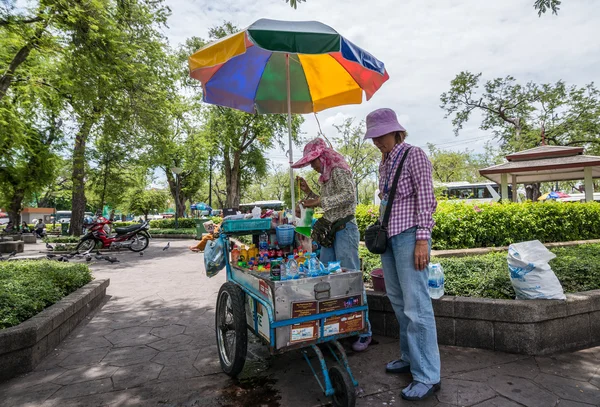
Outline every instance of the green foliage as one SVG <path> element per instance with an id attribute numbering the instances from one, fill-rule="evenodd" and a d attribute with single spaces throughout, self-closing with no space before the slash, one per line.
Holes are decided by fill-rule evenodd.
<path id="1" fill-rule="evenodd" d="M 600 204 L 594 202 L 586 203 L 565 203 L 555 202 L 533 203 L 505 203 L 475 204 L 452 201 L 439 202 L 434 217 L 436 224 L 432 233 L 432 241 L 433 249 L 440 250 L 468 248 L 505 246 L 515 242 L 534 240 L 539 240 L 544 243 L 594 239 L 600 238 Z M 364 230 L 377 219 L 378 208 L 374 206 L 358 205 L 356 213 L 357 220 L 362 240 L 364 237 Z"/>
<path id="2" fill-rule="evenodd" d="M 74 236 L 60 236 L 54 237 L 48 236 L 44 238 L 43 237 L 43 242 L 48 243 L 77 243 L 79 240 L 79 238 Z"/>
<path id="3" fill-rule="evenodd" d="M 536 0 L 534 4 L 534 8 L 538 11 L 538 15 L 540 16 L 550 10 L 552 11 L 552 14 L 558 14 L 558 11 L 562 2 L 561 0 Z"/>
<path id="4" fill-rule="evenodd" d="M 515 294 L 510 281 L 506 253 L 491 253 L 486 255 L 448 258 L 432 258 L 432 262 L 441 264 L 445 274 L 445 295 L 454 296 L 477 297 L 500 299 L 515 299 Z M 578 246 L 549 249 L 558 256 L 549 263 L 562 285 L 565 292 L 570 293 L 600 289 L 600 244 L 588 244 Z M 368 272 L 375 268 L 381 267 L 381 262 L 378 255 L 371 254 L 364 248 L 360 248 L 360 255 L 365 266 L 365 280 L 369 280 Z"/>
<path id="5" fill-rule="evenodd" d="M 16 325 L 34 316 L 47 307 L 91 281 L 92 276 L 88 266 L 84 264 L 63 263 L 41 260 L 43 261 L 13 261 L 0 263 L 0 329 Z"/>
<path id="6" fill-rule="evenodd" d="M 175 229 L 175 218 L 170 218 L 166 219 L 151 220 L 150 225 L 151 229 Z M 181 229 L 195 229 L 196 225 L 196 219 L 192 218 L 178 218 L 178 227 Z"/>
<path id="7" fill-rule="evenodd" d="M 158 228 L 154 229 L 151 229 L 150 232 L 153 236 L 154 234 L 175 235 L 186 234 L 192 236 L 196 236 L 196 229 L 194 228 L 181 228 L 177 229 L 167 228 L 164 229 Z"/>
<path id="8" fill-rule="evenodd" d="M 169 196 L 166 191 L 153 189 L 149 190 L 143 190 L 137 189 L 133 190 L 129 198 L 129 203 L 128 207 L 130 212 L 135 215 L 142 215 L 146 216 L 154 210 L 162 211 L 166 207 Z"/>

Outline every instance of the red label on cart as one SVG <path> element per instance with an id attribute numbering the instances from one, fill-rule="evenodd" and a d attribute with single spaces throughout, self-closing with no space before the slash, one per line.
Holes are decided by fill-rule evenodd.
<path id="1" fill-rule="evenodd" d="M 268 285 L 265 281 L 261 280 L 259 282 L 259 291 L 261 294 L 269 299 L 270 299 L 270 289 Z"/>
<path id="2" fill-rule="evenodd" d="M 317 301 L 310 301 L 308 302 L 297 302 L 292 304 L 292 313 L 291 317 L 294 318 L 307 316 L 316 315 L 317 313 Z"/>
<path id="3" fill-rule="evenodd" d="M 355 312 L 347 314 L 333 317 L 325 319 L 324 330 L 324 336 L 329 336 L 339 334 L 347 333 L 357 331 L 362 331 L 364 324 L 363 312 Z"/>
<path id="4" fill-rule="evenodd" d="M 311 321 L 303 323 L 292 325 L 290 329 L 290 342 L 293 343 L 316 340 L 318 337 L 319 329 L 319 325 L 318 321 Z"/>
<path id="5" fill-rule="evenodd" d="M 319 313 L 323 313 L 351 308 L 356 307 L 362 305 L 362 295 L 358 295 L 354 296 L 323 301 L 319 302 Z"/>

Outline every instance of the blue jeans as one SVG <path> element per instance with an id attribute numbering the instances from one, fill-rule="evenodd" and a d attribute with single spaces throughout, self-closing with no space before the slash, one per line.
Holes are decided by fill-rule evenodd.
<path id="1" fill-rule="evenodd" d="M 428 275 L 426 270 L 419 271 L 415 269 L 414 260 L 414 253 L 416 242 L 416 228 L 411 228 L 398 235 L 391 237 L 388 241 L 388 247 L 385 253 L 381 255 L 387 295 L 390 300 L 400 326 L 400 357 L 402 361 L 409 363 L 413 379 L 426 384 L 437 384 L 440 380 L 440 357 L 437 339 L 436 325 L 431 301 L 428 290 Z"/>
<path id="2" fill-rule="evenodd" d="M 325 265 L 330 262 L 335 261 L 340 261 L 341 267 L 354 270 L 360 270 L 360 263 L 358 250 L 360 237 L 357 225 L 353 222 L 348 222 L 345 228 L 337 232 L 334 242 L 334 246 L 330 248 L 321 247 L 320 260 Z M 369 337 L 372 335 L 371 330 L 371 325 L 367 318 L 368 333 L 361 335 L 361 337 Z M 366 305 L 366 294 L 363 292 L 363 300 Z"/>

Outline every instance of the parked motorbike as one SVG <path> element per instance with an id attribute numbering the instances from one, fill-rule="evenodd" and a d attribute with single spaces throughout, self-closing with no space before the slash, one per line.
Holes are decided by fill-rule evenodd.
<path id="1" fill-rule="evenodd" d="M 111 221 L 103 217 L 99 217 L 90 224 L 86 225 L 87 233 L 81 237 L 76 249 L 78 253 L 90 251 L 101 245 L 102 248 L 115 249 L 126 248 L 134 252 L 140 252 L 144 250 L 148 247 L 151 236 L 148 231 L 149 229 L 149 222 L 144 222 L 140 224 L 126 227 L 119 227 L 115 228 L 116 234 L 110 235 L 110 227 Z"/>

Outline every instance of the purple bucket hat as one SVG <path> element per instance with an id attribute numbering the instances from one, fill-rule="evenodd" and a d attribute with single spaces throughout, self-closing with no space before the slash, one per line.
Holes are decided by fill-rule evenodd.
<path id="1" fill-rule="evenodd" d="M 406 131 L 406 129 L 399 123 L 395 112 L 388 108 L 381 108 L 369 113 L 366 119 L 366 133 L 363 139 L 370 139 L 379 137 L 392 132 L 401 131 Z"/>

